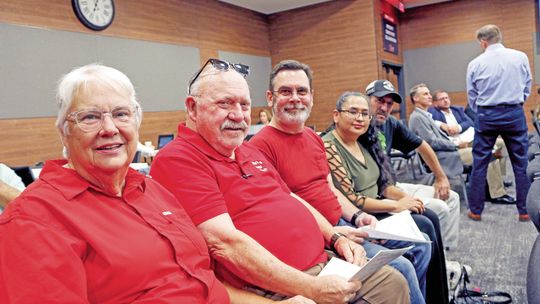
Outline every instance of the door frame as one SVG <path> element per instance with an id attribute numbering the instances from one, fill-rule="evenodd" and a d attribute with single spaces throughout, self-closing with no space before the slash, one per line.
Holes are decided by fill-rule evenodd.
<path id="1" fill-rule="evenodd" d="M 406 120 L 407 114 L 406 96 L 405 93 L 404 84 L 403 65 L 401 64 L 391 62 L 383 60 L 381 60 L 381 64 L 387 75 L 392 71 L 397 77 L 398 82 L 397 86 L 398 88 L 398 92 L 402 98 L 402 102 L 400 106 L 400 119 Z"/>

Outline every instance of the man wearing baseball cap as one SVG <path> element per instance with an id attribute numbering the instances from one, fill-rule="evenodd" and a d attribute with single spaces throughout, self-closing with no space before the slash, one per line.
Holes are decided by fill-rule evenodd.
<path id="1" fill-rule="evenodd" d="M 402 98 L 395 90 L 391 82 L 387 80 L 375 80 L 366 87 L 366 93 L 370 98 L 370 110 L 374 116 L 373 122 L 378 129 L 378 138 L 382 148 L 389 154 L 393 148 L 406 154 L 414 150 L 418 152 L 435 176 L 435 183 L 431 186 L 396 182 L 396 186 L 408 194 L 421 199 L 427 207 L 436 213 L 440 220 L 444 246 L 451 249 L 457 247 L 459 232 L 459 213 L 460 199 L 458 194 L 450 189 L 449 181 L 440 164 L 435 153 L 428 143 L 423 140 L 410 130 L 407 126 L 391 115 L 393 104 L 402 102 Z M 443 251 L 432 255 L 432 261 L 434 257 L 440 256 L 438 268 L 440 272 L 439 277 L 446 276 L 446 270 Z M 434 286 L 427 292 L 437 293 L 446 294 L 448 290 L 446 283 Z M 431 274 L 432 279 L 438 275 Z M 430 276 L 428 272 L 428 283 Z"/>

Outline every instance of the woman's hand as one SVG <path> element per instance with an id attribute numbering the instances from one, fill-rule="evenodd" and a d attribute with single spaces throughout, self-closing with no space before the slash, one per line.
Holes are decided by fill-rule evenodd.
<path id="1" fill-rule="evenodd" d="M 408 196 L 406 196 L 397 201 L 397 212 L 400 212 L 405 210 L 409 210 L 412 212 L 421 214 L 425 211 L 425 207 L 423 203 L 420 199 Z"/>

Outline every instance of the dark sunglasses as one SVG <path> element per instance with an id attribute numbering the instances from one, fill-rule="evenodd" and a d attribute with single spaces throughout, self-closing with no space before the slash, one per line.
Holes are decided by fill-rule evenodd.
<path id="1" fill-rule="evenodd" d="M 206 62 L 202 67 L 190 80 L 189 85 L 188 94 L 191 94 L 191 87 L 200 75 L 206 66 L 211 63 L 214 68 L 221 70 L 226 71 L 231 68 L 241 74 L 245 78 L 249 73 L 250 68 L 246 65 L 237 63 L 230 63 L 219 59 L 211 58 L 206 61 Z"/>

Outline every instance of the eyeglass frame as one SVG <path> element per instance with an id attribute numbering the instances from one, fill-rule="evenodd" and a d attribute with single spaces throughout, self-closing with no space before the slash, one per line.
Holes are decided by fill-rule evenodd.
<path id="1" fill-rule="evenodd" d="M 365 114 L 365 112 L 359 111 L 358 111 L 354 117 L 349 116 L 350 119 L 357 120 L 361 115 L 362 119 L 363 120 L 371 120 L 373 117 L 373 115 L 369 113 Z M 342 109 L 337 109 L 338 112 L 343 113 L 347 113 L 350 115 L 354 115 L 354 113 L 350 111 L 352 110 L 350 109 L 346 110 Z"/>
<path id="2" fill-rule="evenodd" d="M 298 93 L 298 89 L 300 88 L 301 89 L 305 87 L 294 88 L 286 87 L 284 88 L 291 89 L 291 95 L 286 95 L 282 94 L 278 91 L 284 87 L 281 87 L 277 90 L 272 91 L 273 96 L 274 95 L 277 95 L 283 97 L 291 97 L 296 93 L 297 96 L 302 98 L 308 96 L 310 93 L 311 95 L 311 90 L 309 88 L 305 88 L 306 90 L 306 94 L 302 95 Z"/>
<path id="3" fill-rule="evenodd" d="M 130 105 L 128 106 L 123 106 L 117 107 L 109 111 L 102 112 L 95 108 L 91 110 L 92 108 L 87 109 L 83 109 L 69 113 L 65 117 L 66 121 L 74 122 L 82 131 L 87 133 L 96 131 L 102 128 L 106 114 L 110 115 L 111 119 L 117 127 L 117 121 L 114 120 L 113 116 L 113 112 L 119 109 L 123 109 L 125 108 L 131 110 L 131 115 L 128 119 L 124 121 L 119 122 L 128 122 L 132 119 L 137 119 L 137 113 L 139 106 L 137 105 Z M 89 129 L 85 129 L 83 123 L 81 123 L 77 117 L 78 114 L 85 112 L 98 112 L 102 115 L 100 121 L 95 128 Z"/>
<path id="4" fill-rule="evenodd" d="M 198 78 L 208 64 L 211 63 L 213 67 L 219 70 L 227 71 L 231 68 L 240 74 L 245 78 L 249 75 L 250 68 L 248 65 L 237 63 L 232 63 L 219 59 L 213 58 L 209 58 L 205 63 L 191 79 L 188 86 L 188 95 L 191 95 L 191 88 L 194 83 Z"/>

